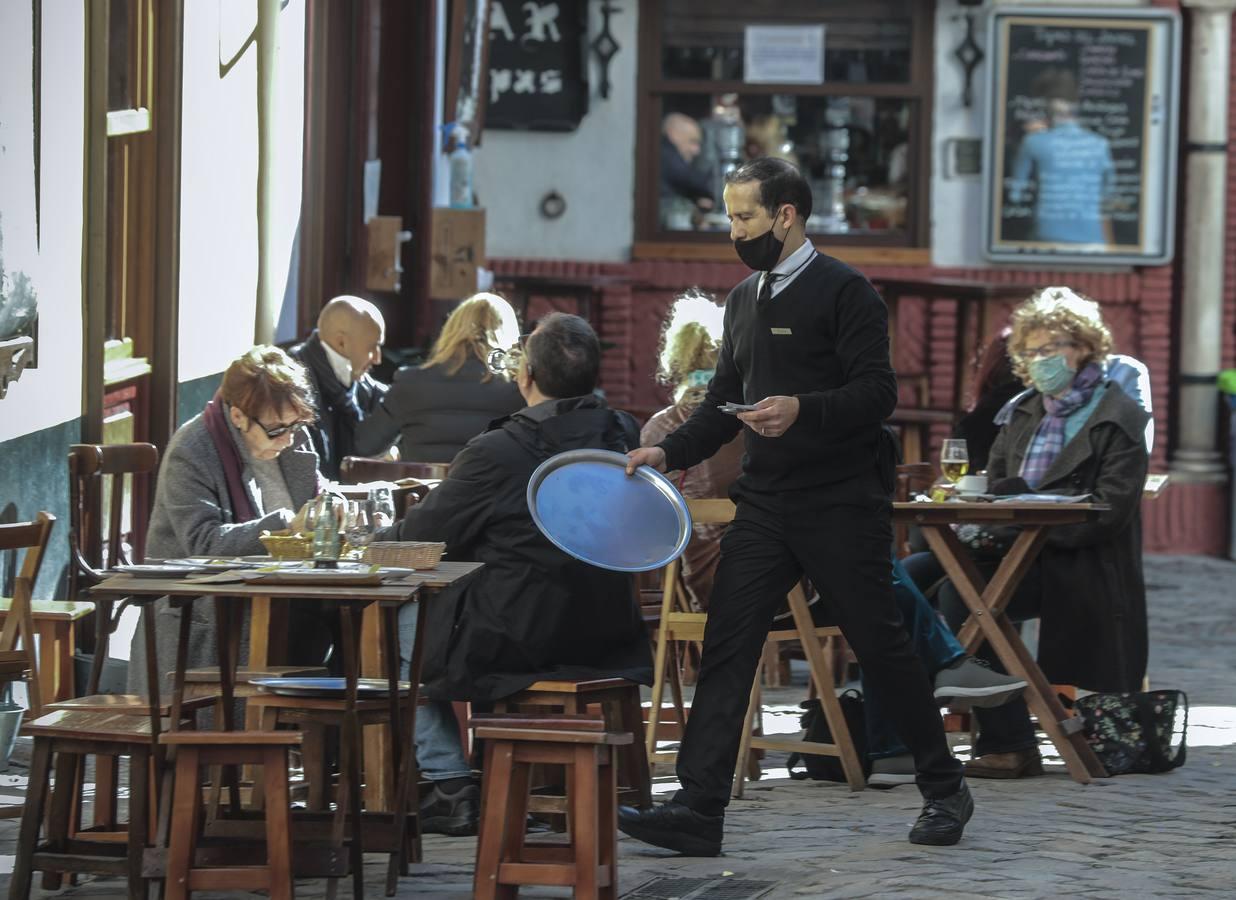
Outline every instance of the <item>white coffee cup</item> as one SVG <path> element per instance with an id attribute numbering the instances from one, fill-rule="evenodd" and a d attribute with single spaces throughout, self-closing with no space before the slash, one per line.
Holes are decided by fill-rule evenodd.
<path id="1" fill-rule="evenodd" d="M 956 483 L 956 490 L 959 495 L 974 495 L 986 493 L 988 486 L 988 480 L 986 475 L 976 474 L 962 476 Z"/>

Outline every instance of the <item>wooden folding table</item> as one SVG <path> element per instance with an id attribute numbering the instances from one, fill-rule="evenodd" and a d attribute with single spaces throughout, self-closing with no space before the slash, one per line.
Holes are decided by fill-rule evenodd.
<path id="1" fill-rule="evenodd" d="M 987 640 L 1010 674 L 1026 680 L 1025 701 L 1063 759 L 1072 777 L 1081 784 L 1108 775 L 1084 736 L 1082 719 L 1067 712 L 1006 614 L 1007 605 L 1040 552 L 1053 526 L 1094 521 L 1107 506 L 1081 503 L 1011 502 L 907 502 L 894 504 L 894 524 L 917 525 L 971 613 L 956 636 L 969 654 L 973 654 Z M 986 580 L 951 526 L 965 523 L 993 526 L 1016 526 L 1021 530 L 990 580 Z"/>

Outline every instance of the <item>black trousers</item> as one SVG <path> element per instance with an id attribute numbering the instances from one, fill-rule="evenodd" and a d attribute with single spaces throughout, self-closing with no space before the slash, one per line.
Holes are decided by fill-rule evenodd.
<path id="1" fill-rule="evenodd" d="M 676 768 L 682 788 L 675 799 L 706 815 L 721 814 L 728 803 L 742 725 L 758 660 L 778 604 L 804 572 L 817 588 L 854 651 L 867 679 L 888 698 L 886 714 L 915 757 L 919 789 L 925 797 L 946 797 L 959 789 L 962 766 L 950 753 L 928 675 L 912 646 L 893 598 L 889 549 L 892 543 L 891 504 L 874 463 L 870 471 L 845 481 L 814 489 L 770 495 L 739 494 L 735 519 L 721 540 L 721 555 L 709 607 L 698 681 Z"/>

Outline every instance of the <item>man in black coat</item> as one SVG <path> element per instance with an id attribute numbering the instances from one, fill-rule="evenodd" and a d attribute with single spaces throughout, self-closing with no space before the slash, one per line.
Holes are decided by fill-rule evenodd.
<path id="1" fill-rule="evenodd" d="M 339 467 L 344 457 L 354 455 L 355 435 L 358 424 L 376 409 L 387 388 L 368 374 L 373 365 L 380 363 L 385 330 L 383 316 L 374 304 L 359 297 L 343 295 L 332 299 L 321 309 L 317 327 L 304 342 L 291 348 L 288 353 L 307 368 L 314 388 L 318 419 L 309 429 L 323 475 L 331 479 L 339 478 Z"/>
<path id="2" fill-rule="evenodd" d="M 696 691 L 676 766 L 682 788 L 670 802 L 648 811 L 619 810 L 619 826 L 630 836 L 690 855 L 718 855 L 747 699 L 764 641 L 780 601 L 805 573 L 823 596 L 861 664 L 867 681 L 889 699 L 887 718 L 913 754 L 924 808 L 909 836 L 914 844 L 954 844 L 974 809 L 957 760 L 950 754 L 927 672 L 912 647 L 893 595 L 890 556 L 895 450 L 881 424 L 895 408 L 897 389 L 890 358 L 886 307 L 867 279 L 844 263 L 816 252 L 804 233 L 813 203 L 808 183 L 793 166 L 779 159 L 758 159 L 727 175 L 723 196 L 737 255 L 754 272 L 726 298 L 723 344 L 705 398 L 684 424 L 654 447 L 632 452 L 628 472 L 641 464 L 682 471 L 709 457 L 743 430 L 746 450 L 742 473 L 731 492 L 738 509 L 724 537 L 710 604 Z"/>
<path id="3" fill-rule="evenodd" d="M 447 558 L 485 563 L 476 577 L 426 603 L 424 685 L 431 702 L 419 710 L 416 731 L 417 753 L 423 775 L 436 783 L 433 794 L 422 804 L 422 828 L 454 834 L 470 833 L 475 827 L 478 791 L 460 772 L 462 756 L 449 700 L 489 703 L 517 692 L 538 680 L 616 677 L 651 684 L 651 652 L 631 576 L 586 565 L 558 549 L 535 527 L 525 498 L 529 477 L 544 460 L 563 451 L 594 448 L 624 452 L 639 446 L 639 428 L 629 413 L 612 410 L 593 393 L 599 376 L 600 346 L 592 327 L 578 316 L 555 313 L 545 317 L 528 340 L 516 381 L 528 406 L 493 423 L 458 454 L 446 479 L 380 538 L 390 540 L 445 541 Z M 409 662 L 416 630 L 417 607 L 405 607 L 400 620 L 401 657 Z"/>

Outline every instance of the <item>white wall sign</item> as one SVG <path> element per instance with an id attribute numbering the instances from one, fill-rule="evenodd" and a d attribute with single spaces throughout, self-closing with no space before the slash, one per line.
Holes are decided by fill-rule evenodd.
<path id="1" fill-rule="evenodd" d="M 780 26 L 752 25 L 745 28 L 744 52 L 744 81 L 748 83 L 819 84 L 824 83 L 824 48 L 825 26 Z"/>

